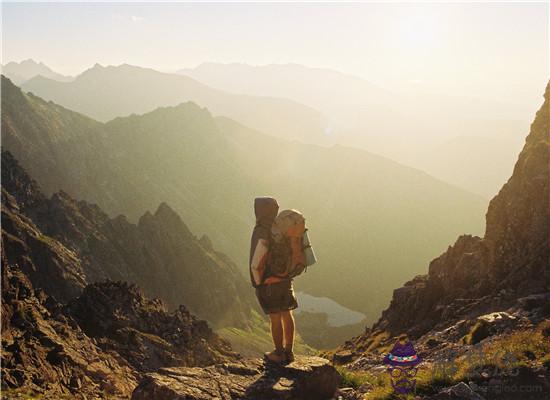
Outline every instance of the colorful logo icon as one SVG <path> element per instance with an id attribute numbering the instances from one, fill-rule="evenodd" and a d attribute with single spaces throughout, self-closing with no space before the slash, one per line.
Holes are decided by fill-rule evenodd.
<path id="1" fill-rule="evenodd" d="M 418 366 L 422 361 L 421 357 L 416 352 L 412 343 L 408 341 L 404 344 L 399 341 L 397 341 L 389 354 L 384 357 L 383 363 L 389 366 L 387 370 L 391 378 L 391 384 L 394 390 L 398 394 L 408 394 L 414 392 L 416 387 L 416 375 L 418 370 Z"/>

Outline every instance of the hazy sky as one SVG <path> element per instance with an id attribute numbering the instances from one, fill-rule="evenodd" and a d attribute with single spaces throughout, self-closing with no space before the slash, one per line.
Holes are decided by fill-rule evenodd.
<path id="1" fill-rule="evenodd" d="M 540 97 L 548 77 L 549 53 L 549 8 L 547 3 L 436 3 L 346 3 L 342 4 L 320 3 L 161 3 L 3 3 L 3 63 L 31 58 L 45 63 L 57 71 L 66 74 L 76 74 L 98 62 L 105 65 L 127 63 L 167 70 L 192 67 L 205 61 L 228 62 L 244 62 L 252 64 L 292 63 L 331 68 L 357 75 L 394 90 L 416 88 L 456 94 L 517 98 L 518 102 Z"/>

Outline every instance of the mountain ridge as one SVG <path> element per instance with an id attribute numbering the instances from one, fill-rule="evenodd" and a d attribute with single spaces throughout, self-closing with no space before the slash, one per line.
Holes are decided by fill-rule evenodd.
<path id="1" fill-rule="evenodd" d="M 44 233 L 25 213 L 37 218 L 47 212 L 46 198 L 39 192 L 36 184 L 19 167 L 9 153 L 2 152 L 2 244 L 1 248 L 2 294 L 2 394 L 8 398 L 17 398 L 37 395 L 45 399 L 97 397 L 128 398 L 143 375 L 162 366 L 201 366 L 238 359 L 227 343 L 219 338 L 206 323 L 191 315 L 184 305 L 169 313 L 161 300 L 148 300 L 135 285 L 105 280 L 93 283 L 86 282 L 88 270 L 83 252 L 76 252 L 55 238 Z M 48 219 L 62 222 L 64 210 L 57 209 Z"/>
<path id="2" fill-rule="evenodd" d="M 19 121 L 21 110 L 36 117 L 35 125 L 54 131 L 42 137 L 63 135 L 63 129 L 55 130 L 51 121 L 60 118 L 46 102 L 21 94 L 23 100 L 16 110 L 4 106 L 2 118 L 10 128 L 3 131 L 3 142 L 50 194 L 61 188 L 72 196 L 97 203 L 112 216 L 121 213 L 136 221 L 145 211 L 155 209 L 162 201 L 171 204 L 194 232 L 205 233 L 238 264 L 241 272 L 246 273 L 250 230 L 254 223 L 250 199 L 265 193 L 273 194 L 283 206 L 301 209 L 306 214 L 319 259 L 319 268 L 311 269 L 306 278 L 297 280 L 297 285 L 314 295 L 330 297 L 349 308 L 361 311 L 371 319 L 381 311 L 382 300 L 368 303 L 358 301 L 349 290 L 341 290 L 348 285 L 367 293 L 373 299 L 389 297 L 391 288 L 399 281 L 400 269 L 411 271 L 444 247 L 446 239 L 466 230 L 477 234 L 479 217 L 485 202 L 476 196 L 449 186 L 417 171 L 368 153 L 343 147 L 328 148 L 287 141 L 264 134 L 225 119 L 215 119 L 205 108 L 190 104 L 160 109 L 143 115 L 118 118 L 106 124 L 95 123 L 99 128 L 87 135 L 89 144 L 70 150 L 72 142 L 48 143 L 35 150 L 30 146 L 14 146 L 15 138 L 20 142 L 36 144 Z M 376 275 L 375 283 L 353 278 L 366 268 L 388 272 Z M 53 154 L 51 149 L 63 166 L 49 173 L 43 155 Z M 322 270 L 347 281 L 338 287 L 327 287 Z M 3 102 L 10 103 L 9 90 L 3 90 Z M 71 112 L 62 114 L 62 121 L 73 119 Z M 36 112 L 37 103 L 41 109 L 43 121 Z M 80 130 L 78 123 L 71 130 Z M 356 221 L 352 226 L 344 222 Z"/>
<path id="3" fill-rule="evenodd" d="M 256 302 L 249 290 L 247 283 L 231 260 L 211 247 L 206 247 L 191 232 L 176 212 L 165 203 L 160 203 L 154 214 L 146 212 L 136 224 L 129 223 L 123 214 L 111 219 L 98 206 L 82 201 L 76 201 L 64 192 L 56 193 L 49 199 L 42 194 L 38 186 L 20 167 L 11 154 L 2 152 L 2 185 L 19 204 L 20 214 L 29 216 L 44 234 L 62 243 L 66 248 L 66 253 L 74 257 L 80 268 L 81 288 L 86 284 L 108 279 L 134 282 L 140 285 L 150 297 L 162 297 L 172 310 L 184 303 L 195 314 L 219 327 L 232 326 L 243 328 L 247 326 L 252 310 L 257 310 Z M 74 290 L 61 298 L 67 300 L 76 294 Z"/>
<path id="4" fill-rule="evenodd" d="M 460 96 L 441 93 L 423 93 L 421 89 L 392 91 L 376 85 L 364 78 L 330 69 L 312 67 L 296 64 L 281 64 L 251 65 L 239 63 L 203 63 L 196 67 L 183 70 L 185 74 L 219 89 L 254 95 L 270 95 L 292 99 L 317 109 L 325 115 L 327 122 L 323 144 L 342 143 L 369 150 L 386 156 L 407 165 L 412 165 L 444 180 L 491 198 L 505 181 L 521 146 L 517 133 L 528 128 L 528 111 L 525 106 L 519 111 L 518 106 L 502 100 Z M 473 135 L 480 139 L 472 146 L 465 134 Z M 484 158 L 490 151 L 493 161 L 492 165 L 487 165 Z M 456 142 L 458 146 L 449 145 L 449 141 Z"/>
<path id="5" fill-rule="evenodd" d="M 73 77 L 63 75 L 54 71 L 42 62 L 37 62 L 32 59 L 27 59 L 19 62 L 12 61 L 2 66 L 2 73 L 9 77 L 17 84 L 21 84 L 30 79 L 36 76 L 41 75 L 47 78 L 62 82 L 72 81 Z"/>
<path id="6" fill-rule="evenodd" d="M 265 96 L 238 95 L 212 88 L 187 76 L 160 72 L 152 69 L 125 64 L 117 66 L 101 66 L 97 63 L 70 82 L 58 82 L 43 77 L 30 79 L 22 85 L 23 89 L 105 122 L 119 116 L 148 112 L 162 106 L 174 105 L 191 100 L 212 110 L 215 114 L 228 115 L 271 134 L 281 134 L 291 137 L 306 139 L 310 136 L 321 135 L 324 123 L 320 113 L 312 108 L 291 100 Z"/>

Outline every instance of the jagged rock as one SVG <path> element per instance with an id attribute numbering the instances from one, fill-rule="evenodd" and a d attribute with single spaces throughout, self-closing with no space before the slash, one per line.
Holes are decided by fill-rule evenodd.
<path id="1" fill-rule="evenodd" d="M 34 222 L 21 213 L 17 201 L 2 186 L 2 247 L 8 264 L 17 265 L 28 277 L 36 288 L 43 289 L 60 301 L 66 301 L 77 295 L 86 284 L 84 271 L 81 261 L 72 251 L 56 240 L 43 234 Z M 4 173 L 4 164 L 2 169 Z"/>
<path id="2" fill-rule="evenodd" d="M 5 391 L 10 390 L 24 389 L 25 393 L 32 392 L 45 399 L 74 398 L 91 398 L 106 397 L 115 399 L 128 398 L 138 381 L 138 376 L 128 363 L 112 352 L 105 352 L 96 345 L 93 340 L 86 336 L 73 320 L 55 311 L 61 309 L 61 305 L 41 291 L 34 289 L 29 279 L 18 267 L 11 264 L 7 258 L 3 246 L 2 254 L 2 397 L 11 398 Z"/>
<path id="3" fill-rule="evenodd" d="M 451 387 L 446 388 L 441 391 L 436 395 L 429 398 L 429 400 L 484 400 L 484 398 L 478 394 L 473 391 L 465 382 L 461 382 Z"/>
<path id="4" fill-rule="evenodd" d="M 132 395 L 132 400 L 202 400 L 219 399 L 280 400 L 287 399 L 302 400 L 331 399 L 334 395 L 340 381 L 340 374 L 330 365 L 328 360 L 317 357 L 305 357 L 299 356 L 294 362 L 285 366 L 266 364 L 260 360 L 245 360 L 238 363 L 216 365 L 204 368 L 164 368 L 155 373 L 148 374 L 140 383 Z"/>
<path id="5" fill-rule="evenodd" d="M 214 334 L 205 321 L 196 319 L 183 305 L 169 313 L 161 300 L 148 300 L 135 285 L 112 281 L 97 282 L 86 286 L 86 272 L 92 271 L 83 259 L 87 253 L 79 247 L 79 252 L 69 248 L 71 243 L 92 243 L 100 234 L 93 230 L 93 215 L 101 217 L 100 210 L 94 206 L 76 202 L 60 191 L 48 202 L 33 182 L 7 153 L 2 153 L 2 245 L 1 249 L 2 285 L 2 397 L 32 394 L 45 399 L 74 398 L 128 398 L 144 372 L 152 371 L 162 366 L 189 366 L 204 365 L 238 359 L 227 344 Z M 60 240 L 66 240 L 60 232 L 58 240 L 44 234 L 39 225 L 52 230 L 63 228 L 66 235 L 75 234 L 65 246 Z M 159 212 L 165 216 L 170 212 L 164 204 Z M 93 232 L 92 236 L 78 235 L 78 232 Z M 70 303 L 64 306 L 57 299 Z M 41 224 L 34 223 L 44 217 Z"/>
<path id="6" fill-rule="evenodd" d="M 227 343 L 219 338 L 209 327 L 205 321 L 199 320 L 192 316 L 184 306 L 180 306 L 175 312 L 169 313 L 160 299 L 146 299 L 137 286 L 121 282 L 105 282 L 90 284 L 84 290 L 81 296 L 70 302 L 66 308 L 66 313 L 74 318 L 89 337 L 96 338 L 100 347 L 107 351 L 115 350 L 140 372 L 153 371 L 161 367 L 180 366 L 184 365 L 195 366 L 202 366 L 233 359 L 236 357 Z"/>
<path id="7" fill-rule="evenodd" d="M 512 176 L 490 203 L 486 219 L 486 232 L 483 238 L 467 235 L 462 236 L 443 254 L 432 261 L 427 275 L 416 277 L 394 292 L 390 305 L 370 332 L 357 339 L 347 348 L 355 346 L 373 336 L 373 332 L 387 331 L 392 337 L 406 332 L 411 338 L 418 338 L 434 329 L 442 330 L 462 320 L 471 320 L 488 313 L 509 310 L 525 310 L 535 320 L 542 321 L 550 311 L 547 300 L 550 293 L 550 239 L 550 201 L 550 112 L 550 82 L 546 89 L 544 103 L 537 114 L 514 169 Z"/>
<path id="8" fill-rule="evenodd" d="M 32 231 L 40 230 L 42 234 L 33 241 L 33 256 L 37 258 L 49 241 L 66 250 L 57 253 L 73 260 L 73 266 L 66 271 L 55 272 L 59 267 L 56 262 L 50 267 L 52 274 L 68 276 L 77 274 L 73 283 L 65 278 L 48 280 L 38 283 L 32 274 L 33 268 L 26 268 L 36 286 L 45 288 L 60 300 L 67 301 L 77 295 L 85 284 L 104 280 L 127 281 L 138 284 L 149 297 L 161 297 L 170 309 L 174 310 L 184 303 L 194 315 L 207 320 L 217 328 L 229 326 L 246 327 L 251 317 L 251 312 L 258 307 L 252 291 L 235 264 L 229 257 L 215 250 L 210 240 L 205 235 L 200 241 L 194 236 L 178 214 L 165 203 L 161 203 L 154 214 L 147 212 L 139 220 L 138 224 L 132 224 L 122 215 L 112 219 L 96 205 L 74 199 L 62 191 L 53 194 L 50 199 L 43 195 L 37 183 L 29 177 L 10 153 L 3 151 L 2 156 L 2 186 L 5 190 L 2 201 L 13 205 L 17 208 L 21 226 L 30 226 L 26 237 L 32 237 Z M 10 256 L 17 254 L 16 243 L 10 242 Z M 72 288 L 65 288 L 70 282 Z"/>

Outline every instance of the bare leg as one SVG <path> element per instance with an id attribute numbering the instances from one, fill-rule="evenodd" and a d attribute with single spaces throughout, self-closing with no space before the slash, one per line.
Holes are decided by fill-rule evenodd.
<path id="1" fill-rule="evenodd" d="M 281 316 L 284 334 L 284 349 L 288 352 L 292 352 L 293 348 L 294 336 L 295 328 L 295 324 L 292 312 L 292 310 L 281 312 Z"/>
<path id="2" fill-rule="evenodd" d="M 282 322 L 281 313 L 273 313 L 269 314 L 271 327 L 271 332 L 274 345 L 276 350 L 283 350 L 283 326 Z"/>

